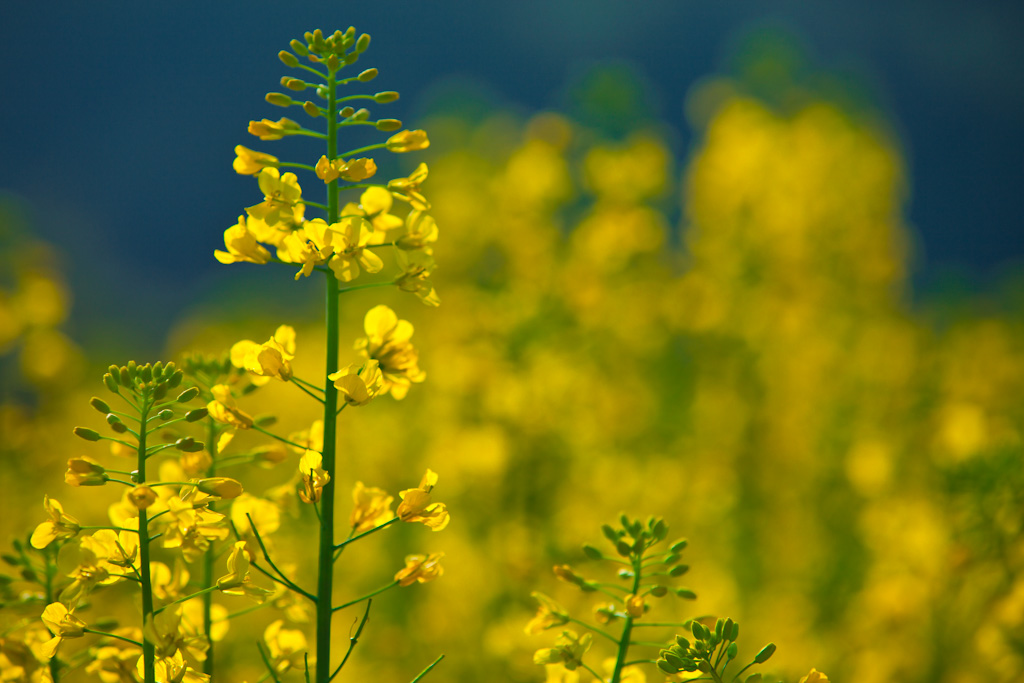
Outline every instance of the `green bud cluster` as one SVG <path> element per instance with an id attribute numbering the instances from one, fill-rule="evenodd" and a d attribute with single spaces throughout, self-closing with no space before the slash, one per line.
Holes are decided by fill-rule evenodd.
<path id="1" fill-rule="evenodd" d="M 730 619 L 718 618 L 713 629 L 698 620 L 691 621 L 690 626 L 693 642 L 683 635 L 677 635 L 673 643 L 660 651 L 656 663 L 659 669 L 665 673 L 671 675 L 683 672 L 699 672 L 711 675 L 711 679 L 718 680 L 722 678 L 727 667 L 738 655 L 738 646 L 739 624 Z M 769 643 L 749 663 L 733 676 L 734 678 L 756 664 L 763 664 L 775 653 L 776 645 Z M 761 675 L 754 673 L 748 680 Z"/>
<path id="2" fill-rule="evenodd" d="M 164 365 L 161 361 L 154 364 L 137 365 L 134 361 L 130 361 L 126 366 L 111 365 L 103 378 L 104 383 L 111 392 L 119 394 L 121 389 L 126 389 L 131 393 L 138 396 L 150 396 L 157 400 L 166 396 L 167 392 L 179 386 L 183 378 L 183 372 L 177 368 L 173 362 Z"/>

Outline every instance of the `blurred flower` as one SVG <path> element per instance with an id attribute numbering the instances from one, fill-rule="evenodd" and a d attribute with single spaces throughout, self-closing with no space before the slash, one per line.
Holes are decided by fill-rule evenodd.
<path id="1" fill-rule="evenodd" d="M 537 614 L 526 624 L 525 633 L 529 635 L 535 635 L 551 628 L 564 625 L 569 622 L 569 616 L 565 609 L 544 594 L 535 591 L 530 594 L 537 600 L 540 605 Z"/>
<path id="2" fill-rule="evenodd" d="M 399 401 L 405 397 L 412 383 L 424 382 L 426 375 L 418 366 L 418 354 L 410 341 L 414 328 L 408 321 L 398 319 L 393 310 L 386 306 L 380 305 L 369 310 L 364 318 L 364 330 L 367 336 L 356 341 L 355 348 L 364 357 L 378 362 L 384 379 L 379 394 L 383 395 L 389 393 Z"/>
<path id="3" fill-rule="evenodd" d="M 250 429 L 253 425 L 253 418 L 239 409 L 233 397 L 230 386 L 224 385 L 215 385 L 211 390 L 214 400 L 206 404 L 210 417 L 219 422 L 243 429 Z"/>
<path id="4" fill-rule="evenodd" d="M 57 648 L 64 639 L 82 637 L 87 627 L 86 623 L 76 616 L 62 603 L 50 603 L 44 610 L 41 618 L 54 637 L 49 641 L 38 648 L 39 655 L 49 660 L 55 656 Z"/>
<path id="5" fill-rule="evenodd" d="M 445 528 L 451 519 L 444 503 L 432 503 L 430 493 L 436 484 L 438 476 L 428 468 L 418 488 L 404 490 L 399 493 L 402 500 L 397 509 L 396 514 L 402 522 L 421 522 L 434 531 L 439 531 Z"/>
<path id="6" fill-rule="evenodd" d="M 444 552 L 432 553 L 428 556 L 422 555 L 410 555 L 405 558 L 405 567 L 396 573 L 394 579 L 401 586 L 408 586 L 414 583 L 425 583 L 439 577 L 443 574 L 443 568 L 439 561 L 444 556 Z"/>
<path id="7" fill-rule="evenodd" d="M 390 137 L 386 142 L 386 147 L 389 151 L 397 153 L 403 153 L 422 150 L 428 148 L 430 143 L 425 130 L 404 130 Z"/>
<path id="8" fill-rule="evenodd" d="M 395 179 L 388 182 L 387 187 L 397 197 L 409 203 L 415 210 L 426 211 L 431 208 L 430 204 L 420 192 L 420 186 L 426 179 L 428 175 L 428 166 L 424 163 L 420 163 L 414 171 L 408 177 Z"/>
<path id="9" fill-rule="evenodd" d="M 374 487 L 366 487 L 361 481 L 357 481 L 353 490 L 354 507 L 350 515 L 350 524 L 354 533 L 364 532 L 388 521 L 395 516 L 391 509 L 393 498 L 382 489 Z"/>

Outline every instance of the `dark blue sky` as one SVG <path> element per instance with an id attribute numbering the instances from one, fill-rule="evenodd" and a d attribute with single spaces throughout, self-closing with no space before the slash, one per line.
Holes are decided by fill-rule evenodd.
<path id="1" fill-rule="evenodd" d="M 915 281 L 926 287 L 948 269 L 961 269 L 983 285 L 1024 255 L 1024 231 L 1019 230 L 1018 199 L 1024 186 L 1024 3 L 935 0 L 866 0 L 844 2 L 533 0 L 506 2 L 246 2 L 65 2 L 9 3 L 0 22 L 0 53 L 5 94 L 0 107 L 0 187 L 26 199 L 37 235 L 58 245 L 68 256 L 69 277 L 76 290 L 76 328 L 87 337 L 92 334 L 82 320 L 105 317 L 120 335 L 132 327 L 129 312 L 156 299 L 165 302 L 167 324 L 226 276 L 209 255 L 244 204 L 251 203 L 251 182 L 230 172 L 233 145 L 250 143 L 244 128 L 249 119 L 282 115 L 260 101 L 283 72 L 275 53 L 306 30 L 355 27 L 374 36 L 367 62 L 381 69 L 380 87 L 402 91 L 403 99 L 388 112 L 414 121 L 429 87 L 444 79 L 465 78 L 488 85 L 502 100 L 530 109 L 563 105 L 566 84 L 585 65 L 596 60 L 631 61 L 652 83 L 662 118 L 680 132 L 680 153 L 689 153 L 691 140 L 682 116 L 684 94 L 696 80 L 729 69 L 739 37 L 766 23 L 787 28 L 802 38 L 814 68 L 851 75 L 890 119 L 905 145 L 912 187 L 908 219 L 917 232 Z M 135 345 L 157 353 L 166 327 L 149 326 Z"/>

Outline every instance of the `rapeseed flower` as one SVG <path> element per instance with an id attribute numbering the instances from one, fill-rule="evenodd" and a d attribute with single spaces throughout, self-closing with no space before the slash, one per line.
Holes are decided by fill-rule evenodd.
<path id="1" fill-rule="evenodd" d="M 249 574 L 251 559 L 248 554 L 245 541 L 236 541 L 227 560 L 228 573 L 217 580 L 216 585 L 219 590 L 225 594 L 251 597 L 261 603 L 273 592 L 254 585 Z"/>
<path id="2" fill-rule="evenodd" d="M 426 375 L 418 366 L 418 353 L 410 341 L 414 329 L 411 323 L 399 319 L 392 309 L 384 305 L 379 305 L 370 310 L 364 318 L 364 330 L 367 336 L 356 341 L 355 349 L 366 358 L 376 360 L 383 375 L 383 384 L 379 393 L 383 395 L 389 393 L 397 400 L 404 399 L 412 383 L 419 383 L 425 380 Z"/>
<path id="3" fill-rule="evenodd" d="M 234 367 L 243 368 L 255 376 L 253 384 L 260 385 L 264 384 L 272 378 L 287 382 L 293 377 L 290 361 L 294 359 L 295 349 L 295 331 L 291 326 L 281 325 L 267 342 L 260 344 L 250 340 L 242 340 L 231 346 L 230 359 Z"/>
<path id="4" fill-rule="evenodd" d="M 388 213 L 393 205 L 393 195 L 387 190 L 380 187 L 369 187 L 362 193 L 359 204 L 347 203 L 340 212 L 343 217 L 356 216 L 361 216 L 369 219 L 374 230 L 368 243 L 372 245 L 382 244 L 389 241 L 389 233 L 404 225 L 402 218 Z"/>
<path id="5" fill-rule="evenodd" d="M 400 290 L 415 294 L 424 304 L 435 307 L 440 305 L 440 300 L 434 288 L 429 279 L 435 266 L 433 258 L 428 254 L 420 250 L 408 252 L 400 249 L 396 254 L 396 260 L 402 272 L 394 281 Z"/>
<path id="6" fill-rule="evenodd" d="M 556 640 L 555 647 L 537 650 L 534 655 L 534 664 L 554 664 L 559 663 L 572 672 L 582 664 L 582 657 L 590 648 L 593 638 L 592 634 L 587 633 L 580 637 L 573 631 L 567 630 L 562 632 L 561 636 Z"/>
<path id="7" fill-rule="evenodd" d="M 302 476 L 304 488 L 299 494 L 300 499 L 307 503 L 315 503 L 320 501 L 323 487 L 330 481 L 331 477 L 322 467 L 322 453 L 308 449 L 299 461 L 299 470 Z"/>
<path id="8" fill-rule="evenodd" d="M 408 586 L 414 583 L 425 583 L 439 577 L 443 574 L 443 568 L 439 561 L 445 553 L 439 552 L 428 555 L 410 555 L 405 558 L 405 567 L 396 573 L 394 579 L 402 586 Z"/>
<path id="9" fill-rule="evenodd" d="M 422 150 L 428 148 L 430 144 L 427 134 L 424 130 L 404 130 L 390 137 L 385 144 L 388 150 L 395 153 L 403 153 Z"/>
<path id="10" fill-rule="evenodd" d="M 414 209 L 422 211 L 430 210 L 431 206 L 424 196 L 420 192 L 420 186 L 426 179 L 428 175 L 428 166 L 422 162 L 408 177 L 395 179 L 388 182 L 387 187 L 398 198 L 409 203 Z"/>
<path id="11" fill-rule="evenodd" d="M 353 280 L 360 275 L 360 268 L 369 273 L 378 273 L 383 267 L 383 261 L 375 253 L 365 248 L 370 246 L 370 239 L 373 234 L 373 227 L 370 222 L 360 216 L 350 216 L 328 226 L 325 222 L 314 220 L 307 224 L 307 233 L 324 255 L 334 254 L 327 264 L 339 280 L 346 282 Z"/>
<path id="12" fill-rule="evenodd" d="M 527 624 L 524 630 L 527 635 L 535 635 L 551 628 L 564 625 L 569 622 L 569 616 L 566 610 L 550 598 L 540 592 L 534 591 L 531 595 L 539 602 L 539 608 L 536 614 Z"/>
<path id="13" fill-rule="evenodd" d="M 233 163 L 233 168 L 238 174 L 245 175 L 254 175 L 260 172 L 264 168 L 270 166 L 276 166 L 278 162 L 278 158 L 269 154 L 258 152 L 247 148 L 241 145 L 237 145 L 234 149 L 236 157 Z"/>
<path id="14" fill-rule="evenodd" d="M 812 667 L 811 671 L 800 679 L 799 683 L 828 683 L 829 681 L 828 676 Z"/>
<path id="15" fill-rule="evenodd" d="M 353 363 L 339 371 L 328 375 L 328 379 L 332 381 L 347 405 L 359 406 L 364 405 L 380 393 L 384 384 L 384 379 L 378 361 L 371 359 L 361 363 Z"/>
<path id="16" fill-rule="evenodd" d="M 247 262 L 259 264 L 265 264 L 270 260 L 271 256 L 269 251 L 258 243 L 258 238 L 248 227 L 245 216 L 239 216 L 238 223 L 224 231 L 224 238 L 227 251 L 215 250 L 214 254 L 216 259 L 223 264 L 228 264 L 240 262 Z M 256 222 L 250 219 L 250 223 Z"/>
<path id="17" fill-rule="evenodd" d="M 46 659 L 50 659 L 55 656 L 57 648 L 64 639 L 82 637 L 87 627 L 86 623 L 76 616 L 63 603 L 57 602 L 49 605 L 45 608 L 41 616 L 42 620 L 53 635 L 52 639 L 38 647 L 38 653 Z"/>
<path id="18" fill-rule="evenodd" d="M 219 422 L 243 429 L 250 429 L 253 425 L 253 418 L 243 411 L 239 409 L 233 397 L 229 386 L 221 384 L 212 387 L 211 392 L 215 399 L 207 404 L 210 417 Z"/>
<path id="19" fill-rule="evenodd" d="M 429 255 L 433 253 L 432 244 L 438 240 L 438 230 L 435 220 L 421 211 L 413 210 L 408 215 L 405 222 L 407 232 L 396 240 L 396 246 L 403 250 L 422 250 Z"/>
<path id="20" fill-rule="evenodd" d="M 369 530 L 392 519 L 395 515 L 391 510 L 391 505 L 394 499 L 382 489 L 374 487 L 366 487 L 361 481 L 357 481 L 353 490 L 354 507 L 350 515 L 350 523 L 354 534 Z"/>
<path id="21" fill-rule="evenodd" d="M 369 178 L 376 174 L 377 166 L 372 158 L 362 158 L 350 160 L 339 159 L 329 160 L 323 154 L 315 167 L 315 174 L 327 184 L 339 178 L 351 182 L 359 182 Z"/>
<path id="22" fill-rule="evenodd" d="M 404 522 L 421 522 L 434 531 L 439 531 L 445 528 L 451 519 L 444 503 L 431 502 L 431 492 L 438 479 L 437 474 L 428 468 L 418 488 L 401 491 L 399 495 L 402 500 L 397 509 L 396 514 Z"/>
<path id="23" fill-rule="evenodd" d="M 301 126 L 296 122 L 283 116 L 279 121 L 275 122 L 268 119 L 263 119 L 259 122 L 255 121 L 250 121 L 248 128 L 249 133 L 265 141 L 282 139 L 285 136 L 294 134 L 294 132 L 300 130 Z"/>
<path id="24" fill-rule="evenodd" d="M 275 167 L 267 167 L 260 171 L 258 178 L 259 187 L 264 192 L 264 201 L 251 207 L 246 207 L 246 212 L 252 217 L 265 222 L 267 226 L 273 226 L 279 223 L 290 225 L 300 225 L 303 221 L 305 206 L 302 202 L 302 191 L 295 174 L 289 172 L 282 175 Z"/>
<path id="25" fill-rule="evenodd" d="M 97 486 L 105 484 L 109 479 L 103 467 L 90 458 L 83 456 L 68 460 L 67 467 L 64 478 L 67 484 L 74 487 L 87 486 Z"/>
<path id="26" fill-rule="evenodd" d="M 59 501 L 55 499 L 51 499 L 48 495 L 44 495 L 44 506 L 51 519 L 38 525 L 30 538 L 30 544 L 37 549 L 43 549 L 56 539 L 66 540 L 74 537 L 79 533 L 80 525 L 76 519 L 64 513 L 63 508 Z"/>
<path id="27" fill-rule="evenodd" d="M 264 637 L 271 660 L 270 666 L 277 673 L 284 673 L 298 665 L 292 660 L 293 656 L 303 653 L 308 647 L 306 639 L 301 630 L 284 628 L 284 620 L 279 619 L 271 623 L 264 631 Z"/>

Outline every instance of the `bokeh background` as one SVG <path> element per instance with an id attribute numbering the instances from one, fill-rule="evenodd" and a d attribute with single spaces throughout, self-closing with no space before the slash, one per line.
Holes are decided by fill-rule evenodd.
<path id="1" fill-rule="evenodd" d="M 0 416 L 3 537 L 21 534 L 43 519 L 42 493 L 55 494 L 82 517 L 104 515 L 103 490 L 69 490 L 60 477 L 67 457 L 93 452 L 70 435 L 71 426 L 97 422 L 87 403 L 106 364 L 223 351 L 240 338 L 263 339 L 281 322 L 296 326 L 305 377 L 320 372 L 319 290 L 281 270 L 215 263 L 222 233 L 257 196 L 253 181 L 229 168 L 235 143 L 298 159 L 319 153 L 295 140 L 262 144 L 244 132 L 248 120 L 282 115 L 261 100 L 285 71 L 275 53 L 308 29 L 355 26 L 375 39 L 361 65 L 381 68 L 375 87 L 403 92 L 387 112 L 431 133 L 429 194 L 441 232 L 435 281 L 444 305 L 429 310 L 407 295 L 356 292 L 343 302 L 344 339 L 356 338 L 364 311 L 383 300 L 413 322 L 427 380 L 399 404 L 388 399 L 342 417 L 343 488 L 358 480 L 396 490 L 415 484 L 426 466 L 437 470 L 454 522 L 430 539 L 410 529 L 366 548 L 347 570 L 352 587 L 375 587 L 413 549 L 446 551 L 446 576 L 438 583 L 381 599 L 352 675 L 405 681 L 438 651 L 449 655 L 437 676 L 446 680 L 541 680 L 530 653 L 551 640 L 522 634 L 538 588 L 586 613 L 592 605 L 549 574 L 552 563 L 583 563 L 580 545 L 621 512 L 660 515 L 690 540 L 688 584 L 700 599 L 659 605 L 665 616 L 723 615 L 740 620 L 750 655 L 768 639 L 779 644 L 773 670 L 789 681 L 816 665 L 840 681 L 1018 681 L 1024 674 L 1022 396 L 1024 373 L 1018 196 L 1024 180 L 1024 11 L 1015 3 L 898 2 L 820 3 L 563 2 L 358 5 L 251 3 L 146 5 L 56 3 L 5 9 L 0 45 L 7 96 L 0 108 L 0 264 Z M 278 414 L 284 432 L 308 427 L 312 417 L 288 386 L 268 388 L 255 407 Z M 310 520 L 287 518 L 278 543 L 300 554 Z M 251 651 L 223 653 L 233 669 L 227 681 L 254 680 Z M 256 492 L 289 479 L 291 462 L 246 482 Z M 273 617 L 258 613 L 237 628 L 256 637 Z"/>

